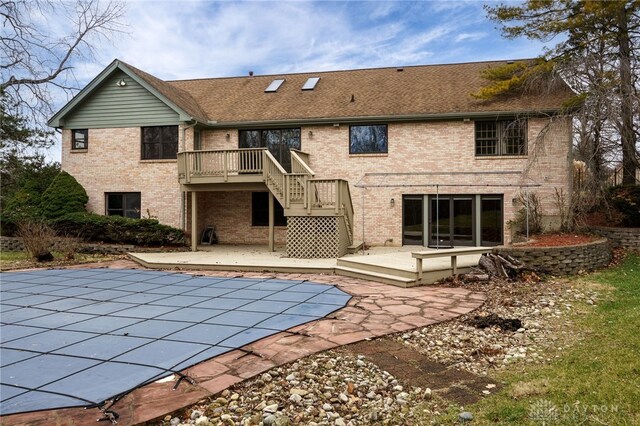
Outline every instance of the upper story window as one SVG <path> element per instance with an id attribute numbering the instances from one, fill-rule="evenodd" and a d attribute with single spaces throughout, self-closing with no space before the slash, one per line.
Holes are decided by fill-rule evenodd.
<path id="1" fill-rule="evenodd" d="M 88 129 L 75 129 L 71 130 L 72 134 L 72 143 L 71 148 L 74 150 L 83 150 L 88 149 Z"/>
<path id="2" fill-rule="evenodd" d="M 526 155 L 527 151 L 527 122 L 524 118 L 517 120 L 485 121 L 475 121 L 475 156 Z"/>
<path id="3" fill-rule="evenodd" d="M 360 154 L 383 153 L 388 153 L 388 138 L 387 125 L 354 125 L 350 127 L 350 133 L 349 150 L 350 154 Z"/>
<path id="4" fill-rule="evenodd" d="M 178 148 L 178 126 L 156 126 L 152 127 L 141 127 L 141 143 L 142 141 L 141 157 L 143 160 L 152 159 L 176 159 Z"/>

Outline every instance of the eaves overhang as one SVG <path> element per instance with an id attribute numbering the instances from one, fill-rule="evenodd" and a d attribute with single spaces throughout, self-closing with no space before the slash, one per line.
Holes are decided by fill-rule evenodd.
<path id="1" fill-rule="evenodd" d="M 561 114 L 563 111 L 559 109 L 546 109 L 548 110 L 524 111 L 498 111 L 476 112 L 460 112 L 402 115 L 388 115 L 366 116 L 291 119 L 243 121 L 218 121 L 210 120 L 202 124 L 212 128 L 269 128 L 306 125 L 357 124 L 402 122 L 437 121 L 443 121 L 472 119 L 492 119 L 522 117 L 547 117 Z"/>

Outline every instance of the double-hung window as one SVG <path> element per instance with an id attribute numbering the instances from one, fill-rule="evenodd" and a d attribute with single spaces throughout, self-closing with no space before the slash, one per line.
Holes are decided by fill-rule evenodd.
<path id="1" fill-rule="evenodd" d="M 475 121 L 475 156 L 515 156 L 527 154 L 527 121 L 522 118 L 517 120 L 481 121 Z"/>
<path id="2" fill-rule="evenodd" d="M 141 127 L 141 157 L 143 160 L 156 159 L 176 159 L 178 148 L 178 126 L 155 126 L 151 127 Z"/>

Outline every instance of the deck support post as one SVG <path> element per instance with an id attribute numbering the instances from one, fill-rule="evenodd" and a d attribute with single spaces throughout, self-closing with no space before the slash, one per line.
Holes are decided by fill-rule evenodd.
<path id="1" fill-rule="evenodd" d="M 275 208 L 274 196 L 272 192 L 269 192 L 269 251 L 274 252 L 275 250 L 275 234 L 274 230 L 275 214 L 274 210 Z"/>
<path id="2" fill-rule="evenodd" d="M 197 194 L 194 190 L 191 193 L 191 250 L 195 252 L 197 249 L 198 240 L 197 219 Z"/>

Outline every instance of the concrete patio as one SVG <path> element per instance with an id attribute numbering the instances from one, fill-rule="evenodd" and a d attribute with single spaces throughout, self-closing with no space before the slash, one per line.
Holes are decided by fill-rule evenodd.
<path id="1" fill-rule="evenodd" d="M 419 281 L 415 261 L 410 254 L 415 251 L 437 250 L 418 246 L 388 247 L 375 247 L 352 254 L 348 254 L 338 259 L 308 259 L 288 258 L 283 247 L 279 247 L 272 253 L 266 246 L 252 245 L 200 245 L 197 252 L 128 253 L 132 259 L 145 267 L 154 268 L 174 268 L 198 270 L 305 273 L 333 274 L 365 279 L 401 287 L 411 287 L 423 284 L 430 284 L 438 280 L 451 275 L 451 265 L 449 256 L 423 261 L 423 278 Z M 467 272 L 473 266 L 477 265 L 480 255 L 467 255 L 458 257 L 458 273 Z"/>
<path id="2" fill-rule="evenodd" d="M 195 381 L 194 385 L 183 381 L 174 392 L 175 379 L 149 384 L 128 394 L 117 402 L 111 409 L 119 414 L 119 424 L 137 424 L 158 418 L 220 392 L 234 384 L 273 368 L 314 353 L 366 339 L 409 330 L 448 320 L 475 310 L 483 304 L 485 297 L 483 293 L 475 293 L 464 289 L 435 286 L 404 289 L 364 280 L 332 275 L 311 274 L 199 271 L 198 275 L 211 276 L 273 278 L 292 280 L 301 279 L 334 285 L 353 296 L 347 306 L 326 317 L 279 333 L 188 368 L 182 372 Z M 95 422 L 102 414 L 98 411 L 73 408 L 18 414 L 2 418 L 2 425 L 47 425 L 51 424 L 82 425 Z M 105 264 L 85 265 L 81 267 L 140 268 L 132 261 L 118 261 Z"/>

